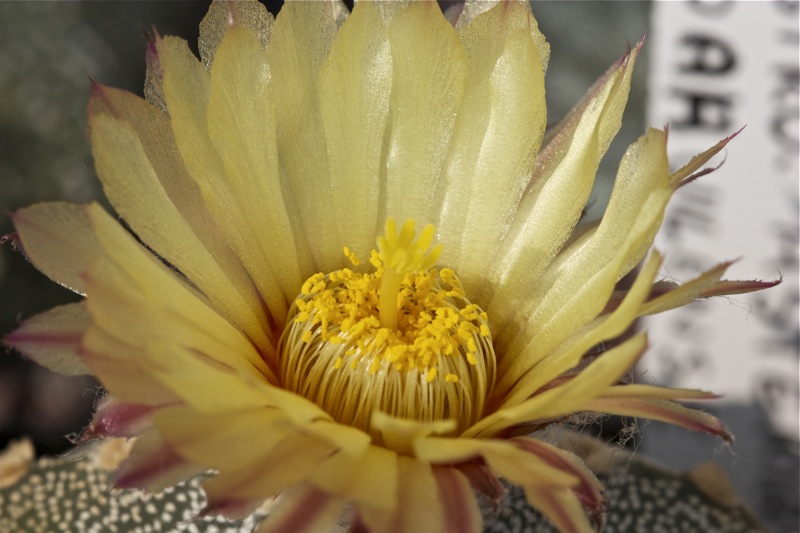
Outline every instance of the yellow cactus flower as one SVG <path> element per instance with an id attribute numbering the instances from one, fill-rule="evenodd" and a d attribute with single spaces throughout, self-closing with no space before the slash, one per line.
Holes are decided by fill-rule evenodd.
<path id="1" fill-rule="evenodd" d="M 205 483 L 209 511 L 242 517 L 270 497 L 281 495 L 261 531 L 325 531 L 346 511 L 354 529 L 378 532 L 480 531 L 482 520 L 474 491 L 499 498 L 502 478 L 525 489 L 526 498 L 563 531 L 590 531 L 604 504 L 600 483 L 575 456 L 536 437 L 536 431 L 584 412 L 647 417 L 731 438 L 720 420 L 674 402 L 713 397 L 707 392 L 622 383 L 622 377 L 647 347 L 644 334 L 635 335 L 597 356 L 597 348 L 621 336 L 638 317 L 687 304 L 697 298 L 755 290 L 769 283 L 721 281 L 727 262 L 682 285 L 656 281 L 661 255 L 652 251 L 629 291 L 615 291 L 616 283 L 645 259 L 673 191 L 704 172 L 701 167 L 730 140 L 726 139 L 672 173 L 666 158 L 667 131 L 649 130 L 627 150 L 620 164 L 608 210 L 598 223 L 578 224 L 599 164 L 619 126 L 639 45 L 613 66 L 564 120 L 545 135 L 544 77 L 550 51 L 526 2 L 470 3 L 454 27 L 433 2 L 387 3 L 361 1 L 349 15 L 337 2 L 287 2 L 275 20 L 255 1 L 215 2 L 201 25 L 200 60 L 179 37 L 157 37 L 149 50 L 147 99 L 94 83 L 89 108 L 89 131 L 98 177 L 124 226 L 97 204 L 44 203 L 14 213 L 17 243 L 37 269 L 86 298 L 26 320 L 5 342 L 44 365 L 64 373 L 93 373 L 108 390 L 89 429 L 89 436 L 140 436 L 116 478 L 117 486 L 158 490 L 201 472 L 216 472 Z"/>

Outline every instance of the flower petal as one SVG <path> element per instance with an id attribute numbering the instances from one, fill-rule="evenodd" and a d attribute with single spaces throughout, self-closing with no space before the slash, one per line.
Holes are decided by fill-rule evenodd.
<path id="1" fill-rule="evenodd" d="M 225 470 L 246 470 L 256 461 L 275 447 L 284 439 L 295 432 L 295 427 L 286 420 L 286 416 L 278 410 L 265 407 L 237 410 L 229 410 L 218 413 L 199 413 L 190 407 L 176 406 L 157 412 L 153 421 L 165 440 L 179 454 L 192 462 L 203 465 L 210 469 Z"/>
<path id="2" fill-rule="evenodd" d="M 254 460 L 250 461 L 245 468 L 234 470 L 224 470 L 203 485 L 205 491 L 216 499 L 228 497 L 240 499 L 273 497 L 287 488 L 304 481 L 327 459 L 332 455 L 335 449 L 326 443 L 316 438 L 310 438 L 298 432 L 294 432 L 261 454 Z M 258 449 L 249 439 L 245 444 Z M 220 456 L 219 449 L 215 449 L 215 456 Z"/>
<path id="3" fill-rule="evenodd" d="M 554 136 L 538 156 L 530 184 L 521 201 L 492 272 L 492 285 L 496 291 L 486 310 L 502 330 L 514 311 L 523 303 L 541 295 L 531 293 L 531 287 L 538 286 L 541 275 L 570 236 L 591 191 L 596 170 L 612 139 L 620 127 L 622 114 L 627 101 L 633 69 L 639 51 L 638 47 L 631 51 L 614 66 L 592 87 L 582 101 L 559 125 Z"/>
<path id="4" fill-rule="evenodd" d="M 661 255 L 655 250 L 637 277 L 624 299 L 612 313 L 593 321 L 580 330 L 575 331 L 573 336 L 553 352 L 547 354 L 539 352 L 536 345 L 530 345 L 518 355 L 503 360 L 500 374 L 502 377 L 496 386 L 496 396 L 502 400 L 501 406 L 509 406 L 529 397 L 543 386 L 577 365 L 590 348 L 604 341 L 615 338 L 624 333 L 641 313 L 641 308 L 649 294 L 654 280 L 662 263 Z"/>
<path id="5" fill-rule="evenodd" d="M 511 440 L 519 447 L 544 459 L 548 463 L 575 476 L 579 480 L 579 484 L 572 489 L 582 504 L 589 512 L 595 524 L 599 527 L 601 522 L 604 500 L 603 492 L 604 488 L 595 475 L 589 470 L 581 459 L 575 455 L 538 439 L 519 437 Z M 535 487 L 536 483 L 530 482 L 529 486 Z"/>
<path id="6" fill-rule="evenodd" d="M 511 426 L 549 419 L 584 410 L 586 403 L 601 395 L 627 371 L 643 353 L 646 347 L 646 335 L 639 334 L 599 356 L 576 376 L 561 386 L 549 389 L 518 404 L 500 409 L 477 423 L 465 432 L 464 436 L 477 437 L 493 435 Z"/>
<path id="7" fill-rule="evenodd" d="M 291 189 L 281 183 L 277 147 L 277 137 L 273 96 L 269 87 L 270 72 L 266 57 L 254 31 L 242 26 L 232 26 L 216 51 L 215 61 L 211 67 L 207 118 L 209 138 L 218 154 L 227 176 L 227 185 L 239 210 L 242 221 L 250 234 L 241 248 L 255 248 L 271 270 L 271 277 L 277 281 L 287 301 L 291 301 L 312 269 L 309 256 L 296 244 L 294 235 L 299 234 L 300 218 L 287 212 L 287 197 Z M 279 324 L 283 322 L 284 315 L 275 314 Z M 250 271 L 256 274 L 255 268 L 250 267 Z"/>
<path id="8" fill-rule="evenodd" d="M 265 49 L 270 40 L 274 19 L 263 4 L 255 0 L 214 0 L 211 4 L 199 27 L 200 33 L 198 45 L 202 61 L 206 69 L 210 69 L 215 57 L 216 51 L 228 30 L 232 26 L 241 26 L 246 27 L 254 31 L 262 48 Z"/>
<path id="9" fill-rule="evenodd" d="M 439 201 L 446 184 L 443 178 L 444 167 L 457 113 L 465 90 L 466 76 L 466 59 L 463 46 L 455 30 L 446 20 L 435 2 L 414 2 L 394 15 L 389 24 L 389 35 L 392 57 L 393 79 L 390 106 L 391 121 L 386 158 L 385 197 L 384 216 L 400 220 L 412 219 L 421 224 L 436 222 L 441 207 Z"/>
<path id="10" fill-rule="evenodd" d="M 272 98 L 279 103 L 274 109 L 278 140 L 278 152 L 281 164 L 281 179 L 292 194 L 287 197 L 287 211 L 302 213 L 302 232 L 298 237 L 298 251 L 308 250 L 312 257 L 315 271 L 327 272 L 341 267 L 342 246 L 346 244 L 346 236 L 339 236 L 337 224 L 331 222 L 329 205 L 331 193 L 324 132 L 319 107 L 317 88 L 321 65 L 330 52 L 336 32 L 335 18 L 329 2 L 299 2 L 286 2 L 276 19 L 271 40 L 266 52 L 271 75 Z"/>
<path id="11" fill-rule="evenodd" d="M 342 453 L 336 454 L 322 464 L 309 478 L 309 483 L 342 500 L 352 502 L 358 506 L 363 505 L 384 513 L 392 513 L 398 506 L 398 457 L 396 453 L 378 446 L 369 446 L 360 457 L 354 458 Z"/>
<path id="12" fill-rule="evenodd" d="M 517 447 L 511 442 L 500 440 L 494 440 L 459 438 L 431 438 L 418 439 L 414 444 L 414 453 L 418 459 L 436 464 L 448 464 L 461 462 L 479 457 L 483 457 L 494 472 L 515 484 L 522 485 L 534 480 L 544 486 L 573 486 L 579 481 L 575 476 L 551 465 L 538 456 L 529 453 Z"/>
<path id="13" fill-rule="evenodd" d="M 18 328 L 4 339 L 4 343 L 20 352 L 40 365 L 65 375 L 79 375 L 91 373 L 79 356 L 81 338 L 91 322 L 91 318 L 83 302 L 79 302 L 56 307 L 23 321 Z"/>
<path id="14" fill-rule="evenodd" d="M 372 2 L 360 2 L 339 31 L 330 54 L 324 62 L 319 77 L 319 109 L 324 130 L 330 176 L 330 187 L 345 193 L 331 195 L 329 212 L 335 214 L 339 233 L 345 240 L 342 245 L 347 244 L 358 256 L 367 257 L 375 245 L 375 235 L 380 233 L 378 216 L 380 180 L 376 179 L 382 172 L 383 155 L 386 151 L 386 132 L 389 116 L 389 96 L 392 84 L 392 58 L 389 46 L 388 32 L 376 4 Z"/>
<path id="15" fill-rule="evenodd" d="M 465 475 L 456 469 L 449 467 L 433 467 L 433 473 L 439 489 L 439 499 L 445 515 L 444 520 L 444 526 L 440 531 L 448 533 L 477 533 L 481 531 L 482 525 L 482 519 L 475 496 Z"/>
<path id="16" fill-rule="evenodd" d="M 174 452 L 162 439 L 156 431 L 150 430 L 137 440 L 128 457 L 120 466 L 115 477 L 114 486 L 118 488 L 138 488 L 153 492 L 159 492 L 182 481 L 205 472 L 206 468 L 188 462 Z"/>
<path id="17" fill-rule="evenodd" d="M 300 485 L 285 491 L 281 496 L 262 524 L 256 529 L 255 533 L 311 533 L 332 530 L 343 508 L 343 502 L 312 486 Z"/>
<path id="18" fill-rule="evenodd" d="M 663 217 L 666 205 L 674 189 L 674 184 L 670 182 L 665 148 L 666 137 L 663 132 L 652 129 L 629 148 L 621 163 L 608 208 L 598 228 L 585 240 L 579 242 L 579 248 L 562 253 L 535 283 L 535 288 L 525 303 L 520 303 L 516 312 L 521 324 L 526 323 L 516 335 L 514 327 L 500 330 L 497 349 L 508 354 L 518 354 L 525 346 L 533 346 L 541 354 L 550 353 L 582 327 L 601 313 L 613 292 L 616 282 L 639 262 L 649 247 Z"/>
<path id="19" fill-rule="evenodd" d="M 644 384 L 632 383 L 633 384 L 617 385 L 610 388 L 599 397 L 604 398 L 627 398 L 647 399 L 697 400 L 716 399 L 720 396 L 703 390 L 665 387 Z"/>
<path id="20" fill-rule="evenodd" d="M 179 401 L 178 397 L 142 368 L 141 364 L 142 356 L 142 348 L 123 342 L 93 324 L 84 335 L 81 351 L 81 357 L 95 376 L 102 376 L 103 385 L 119 400 L 128 403 L 158 406 Z"/>
<path id="21" fill-rule="evenodd" d="M 91 225 L 83 206 L 61 202 L 39 203 L 17 211 L 11 216 L 24 254 L 42 273 L 63 286 L 81 295 L 85 293 L 82 276 L 99 252 L 99 247 L 93 234 Z"/>
<path id="22" fill-rule="evenodd" d="M 99 206 L 95 204 L 88 207 L 87 212 L 104 255 L 103 259 L 95 263 L 86 279 L 87 292 L 91 294 L 86 303 L 97 325 L 129 344 L 143 347 L 158 340 L 176 344 L 180 343 L 224 364 L 243 371 L 251 372 L 256 369 L 270 379 L 275 379 L 261 354 L 242 333 L 210 308 L 196 292 L 186 285 L 172 272 L 140 245 Z"/>
<path id="23" fill-rule="evenodd" d="M 534 485 L 525 487 L 526 500 L 538 509 L 556 526 L 561 533 L 591 533 L 596 532 L 588 520 L 577 497 L 568 489 L 559 488 L 553 489 L 543 489 Z"/>
<path id="24" fill-rule="evenodd" d="M 380 531 L 386 533 L 417 533 L 421 531 L 445 531 L 445 515 L 444 502 L 440 495 L 436 477 L 430 464 L 405 456 L 397 456 L 398 480 L 397 507 L 393 513 L 388 513 L 365 506 L 359 506 L 359 513 L 366 526 L 372 531 Z"/>
<path id="25" fill-rule="evenodd" d="M 142 434 L 152 427 L 153 414 L 166 406 L 160 405 L 132 404 L 119 401 L 110 396 L 106 396 L 98 404 L 92 419 L 85 433 L 81 436 L 81 440 L 107 436 L 132 438 Z"/>
<path id="26" fill-rule="evenodd" d="M 639 417 L 674 424 L 695 431 L 700 431 L 723 438 L 727 442 L 733 442 L 733 436 L 723 422 L 716 417 L 698 410 L 687 408 L 677 403 L 662 398 L 605 398 L 601 397 L 589 401 L 585 406 L 586 410 L 618 415 Z"/>
<path id="27" fill-rule="evenodd" d="M 457 265 L 459 275 L 470 294 L 478 291 L 480 280 L 485 280 L 488 259 L 495 257 L 489 251 L 495 249 L 504 236 L 522 193 L 529 182 L 546 124 L 546 106 L 544 96 L 544 74 L 538 50 L 529 29 L 536 24 L 527 7 L 520 3 L 513 2 L 502 4 L 478 17 L 461 32 L 467 61 L 467 83 L 452 135 L 447 161 L 446 178 L 449 184 L 442 199 L 442 209 L 437 227 L 444 246 L 443 263 Z M 477 249 L 488 251 L 481 254 L 473 253 Z"/>
<path id="28" fill-rule="evenodd" d="M 249 280 L 242 278 L 243 271 L 239 265 L 221 264 L 231 252 L 217 245 L 209 249 L 171 199 L 158 177 L 184 175 L 183 165 L 168 149 L 175 146 L 166 119 L 156 110 L 134 95 L 95 84 L 92 90 L 89 119 L 91 141 L 96 168 L 107 196 L 116 210 L 143 241 L 182 273 L 205 294 L 219 311 L 247 333 L 258 344 L 269 344 L 265 332 L 269 327 L 256 291 Z M 203 223 L 194 215 L 195 228 Z M 211 237 L 204 240 L 213 243 L 220 241 Z"/>
<path id="29" fill-rule="evenodd" d="M 177 146 L 189 174 L 198 187 L 206 209 L 215 220 L 223 234 L 244 265 L 250 277 L 266 302 L 273 320 L 283 323 L 288 307 L 286 298 L 270 268 L 269 258 L 263 255 L 260 244 L 254 240 L 249 220 L 242 212 L 242 207 L 231 189 L 226 169 L 209 136 L 208 129 L 208 108 L 211 89 L 211 82 L 209 74 L 192 54 L 184 40 L 167 37 L 156 41 L 157 49 L 164 73 L 163 86 L 172 129 Z"/>
<path id="30" fill-rule="evenodd" d="M 414 440 L 431 435 L 441 435 L 449 433 L 456 429 L 456 421 L 451 419 L 438 421 L 424 422 L 390 416 L 380 411 L 374 411 L 369 425 L 382 434 L 383 440 L 383 445 L 401 454 L 411 454 Z"/>

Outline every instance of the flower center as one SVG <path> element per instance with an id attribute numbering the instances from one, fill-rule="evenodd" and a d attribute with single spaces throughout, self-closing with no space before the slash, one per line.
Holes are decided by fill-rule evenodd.
<path id="1" fill-rule="evenodd" d="M 452 270 L 432 268 L 439 256 L 442 247 L 430 247 L 434 231 L 432 226 L 427 226 L 416 240 L 413 221 L 407 221 L 398 234 L 394 222 L 389 220 L 386 235 L 378 239 L 378 252 L 373 249 L 370 260 L 375 272 L 362 273 L 346 268 L 326 274 L 318 273 L 308 279 L 292 306 L 286 328 L 280 340 L 281 376 L 284 387 L 316 403 L 338 421 L 367 431 L 380 440 L 370 423 L 373 412 L 380 411 L 399 418 L 423 421 L 454 419 L 460 432 L 479 419 L 495 380 L 495 357 L 486 313 L 467 299 L 460 282 Z M 357 268 L 359 260 L 345 247 L 345 254 Z"/>

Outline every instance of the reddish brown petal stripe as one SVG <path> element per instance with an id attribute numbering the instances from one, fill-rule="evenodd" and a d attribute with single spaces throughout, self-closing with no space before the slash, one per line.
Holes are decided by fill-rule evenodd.
<path id="1" fill-rule="evenodd" d="M 91 373 L 79 356 L 82 336 L 92 320 L 82 303 L 73 303 L 56 307 L 23 321 L 17 330 L 8 335 L 3 341 L 37 363 L 51 370 L 67 375 L 79 375 Z"/>
<path id="2" fill-rule="evenodd" d="M 477 533 L 481 531 L 482 519 L 472 489 L 466 476 L 455 468 L 434 466 L 433 471 L 439 490 L 439 495 L 445 515 L 445 533 Z"/>
<path id="3" fill-rule="evenodd" d="M 329 531 L 341 512 L 342 504 L 323 491 L 311 486 L 304 486 L 288 490 L 280 497 L 276 507 L 255 533 L 312 533 L 318 531 Z"/>
<path id="4" fill-rule="evenodd" d="M 721 437 L 727 442 L 732 443 L 734 438 L 722 421 L 715 417 L 699 410 L 690 409 L 672 401 L 661 399 L 645 399 L 627 398 L 623 399 L 607 398 L 598 398 L 587 403 L 585 407 L 587 411 L 593 411 L 624 416 L 632 416 L 665 422 L 680 426 L 691 430 L 703 432 Z"/>
<path id="5" fill-rule="evenodd" d="M 506 492 L 505 488 L 496 475 L 485 465 L 474 462 L 469 462 L 457 467 L 467 478 L 474 489 L 482 494 L 495 504 L 501 499 Z"/>
<path id="6" fill-rule="evenodd" d="M 205 471 L 202 467 L 187 462 L 164 443 L 155 431 L 150 430 L 139 439 L 134 446 L 129 457 L 123 462 L 118 471 L 114 483 L 114 488 L 139 488 L 154 492 L 158 492 Z"/>
<path id="7" fill-rule="evenodd" d="M 109 396 L 107 396 L 101 400 L 96 409 L 95 415 L 81 440 L 87 440 L 92 438 L 109 436 L 130 438 L 140 435 L 152 426 L 152 415 L 158 410 L 171 404 L 160 406 L 127 403 L 119 401 Z"/>
<path id="8" fill-rule="evenodd" d="M 520 437 L 512 439 L 519 448 L 534 454 L 543 459 L 553 466 L 570 473 L 579 478 L 579 484 L 572 489 L 575 494 L 589 513 L 596 527 L 600 527 L 604 505 L 603 487 L 594 474 L 586 467 L 581 459 L 574 455 L 537 439 Z"/>
<path id="9" fill-rule="evenodd" d="M 542 489 L 534 487 L 525 487 L 526 498 L 530 504 L 536 507 L 558 528 L 561 533 L 589 533 L 594 531 L 583 512 L 581 505 L 574 493 L 568 489 L 554 489 L 548 488 Z"/>

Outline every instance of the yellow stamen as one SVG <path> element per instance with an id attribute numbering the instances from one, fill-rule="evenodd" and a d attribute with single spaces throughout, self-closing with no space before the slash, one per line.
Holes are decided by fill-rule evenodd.
<path id="1" fill-rule="evenodd" d="M 413 221 L 406 222 L 399 232 L 391 219 L 387 224 L 386 235 L 378 239 L 379 252 L 372 250 L 369 261 L 376 271 L 363 273 L 346 268 L 326 274 L 315 274 L 306 281 L 290 312 L 286 328 L 279 342 L 281 361 L 280 373 L 283 386 L 317 403 L 338 421 L 364 429 L 379 441 L 383 437 L 370 429 L 371 415 L 378 410 L 396 417 L 426 421 L 456 418 L 462 431 L 480 417 L 495 381 L 496 362 L 486 313 L 467 299 L 461 283 L 453 270 L 433 268 L 441 252 L 441 246 L 431 246 L 434 234 L 433 226 L 426 226 L 416 240 Z M 354 254 L 345 247 L 344 254 L 357 267 Z"/>

